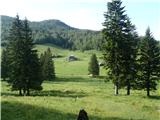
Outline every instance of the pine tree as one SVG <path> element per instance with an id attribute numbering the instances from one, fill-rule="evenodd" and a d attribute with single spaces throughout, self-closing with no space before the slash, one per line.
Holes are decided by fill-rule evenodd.
<path id="1" fill-rule="evenodd" d="M 145 89 L 146 87 L 147 92 L 147 96 L 150 96 L 150 90 L 156 90 L 157 82 L 160 78 L 160 71 L 159 73 L 160 67 L 160 48 L 158 47 L 158 43 L 153 37 L 150 31 L 150 29 L 149 27 L 146 31 L 146 35 L 145 36 L 142 40 L 140 45 L 139 54 L 139 68 L 140 78 L 137 82 L 139 89 Z"/>
<path id="2" fill-rule="evenodd" d="M 88 68 L 89 74 L 93 74 L 91 75 L 95 76 L 99 75 L 99 65 L 97 59 L 96 54 L 92 54 L 92 56 L 91 56 Z"/>
<path id="3" fill-rule="evenodd" d="M 33 50 L 33 46 L 32 33 L 30 28 L 29 27 L 28 22 L 26 19 L 23 21 L 20 20 L 18 14 L 12 24 L 12 28 L 10 30 L 10 37 L 9 35 L 10 40 L 8 46 L 9 55 L 10 63 L 9 82 L 12 86 L 12 89 L 17 90 L 19 90 L 19 95 L 22 95 L 22 89 L 23 91 L 23 95 L 28 95 L 30 94 L 29 90 L 32 89 L 42 89 L 41 86 L 42 80 L 40 76 L 41 75 L 40 71 L 41 73 L 40 65 L 36 50 Z"/>
<path id="4" fill-rule="evenodd" d="M 131 76 L 133 76 L 134 71 L 130 69 L 133 68 L 134 59 L 133 61 L 134 54 L 135 56 L 136 40 L 133 38 L 136 36 L 136 32 L 134 30 L 134 25 L 131 24 L 131 22 L 125 13 L 124 14 L 125 11 L 121 4 L 122 4 L 121 0 L 112 0 L 112 2 L 108 2 L 107 6 L 108 8 L 107 12 L 104 14 L 105 20 L 105 21 L 103 24 L 104 28 L 105 27 L 102 31 L 105 41 L 106 41 L 102 49 L 103 49 L 103 58 L 105 62 L 105 66 L 108 71 L 108 77 L 112 79 L 115 86 L 115 92 L 116 96 L 118 94 L 118 90 L 119 88 L 127 86 L 127 93 L 129 96 L 130 92 L 130 82 Z M 129 72 L 128 70 L 129 68 Z"/>

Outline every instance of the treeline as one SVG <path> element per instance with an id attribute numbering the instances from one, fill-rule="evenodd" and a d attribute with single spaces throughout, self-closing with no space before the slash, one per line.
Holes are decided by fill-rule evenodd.
<path id="1" fill-rule="evenodd" d="M 29 22 L 30 27 L 32 30 L 33 39 L 34 43 L 38 44 L 42 44 L 49 43 L 54 44 L 60 47 L 69 49 L 74 50 L 83 50 L 81 51 L 93 49 L 100 50 L 103 41 L 101 32 L 100 31 L 82 30 L 71 27 L 62 22 L 58 20 L 44 20 L 46 21 L 38 22 Z M 1 16 L 2 24 L 2 45 L 4 46 L 8 40 L 9 33 L 8 35 L 8 33 L 11 26 L 11 24 L 13 20 L 13 18 L 5 16 Z"/>
<path id="2" fill-rule="evenodd" d="M 103 22 L 104 27 L 103 31 L 103 35 L 105 39 L 105 43 L 103 47 L 103 58 L 105 63 L 105 67 L 108 71 L 108 75 L 109 77 L 113 82 L 115 86 L 115 95 L 119 94 L 119 89 L 122 88 L 126 88 L 127 90 L 127 95 L 130 95 L 130 89 L 143 89 L 147 91 L 147 96 L 150 96 L 150 90 L 156 90 L 157 88 L 158 80 L 160 80 L 160 47 L 158 47 L 159 43 L 155 40 L 150 31 L 150 28 L 147 28 L 145 36 L 140 38 L 136 32 L 135 27 L 131 22 L 125 11 L 123 6 L 121 0 L 112 0 L 112 2 L 108 2 L 107 6 L 108 8 L 104 15 L 105 19 L 104 24 Z"/>
<path id="3" fill-rule="evenodd" d="M 45 55 L 41 55 L 41 58 L 38 57 L 37 50 L 35 50 L 33 41 L 32 36 L 32 32 L 29 26 L 27 19 L 23 20 L 20 20 L 18 15 L 17 15 L 13 22 L 9 31 L 9 38 L 8 36 L 9 41 L 7 43 L 5 48 L 3 48 L 1 60 L 1 77 L 11 85 L 12 89 L 13 90 L 17 90 L 19 91 L 19 95 L 30 95 L 30 90 L 42 90 L 42 86 L 41 85 L 44 79 L 45 80 L 54 80 L 55 78 L 54 61 L 53 63 L 51 51 L 50 51 L 49 47 L 48 50 L 43 54 Z"/>

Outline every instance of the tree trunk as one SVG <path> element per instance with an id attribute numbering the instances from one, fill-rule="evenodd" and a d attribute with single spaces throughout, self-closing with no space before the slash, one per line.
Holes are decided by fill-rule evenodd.
<path id="1" fill-rule="evenodd" d="M 130 81 L 131 80 L 127 79 L 127 95 L 130 95 Z"/>
<path id="2" fill-rule="evenodd" d="M 150 83 L 148 78 L 146 85 L 147 89 L 147 95 L 149 98 L 150 94 Z"/>
<path id="3" fill-rule="evenodd" d="M 27 88 L 27 96 L 31 95 L 30 94 L 29 88 Z"/>
<path id="4" fill-rule="evenodd" d="M 146 82 L 147 94 L 148 98 L 150 95 L 150 71 L 148 71 L 148 76 Z"/>
<path id="5" fill-rule="evenodd" d="M 115 85 L 115 95 L 118 95 L 119 94 L 118 87 L 118 82 L 116 82 Z"/>
<path id="6" fill-rule="evenodd" d="M 26 88 L 24 88 L 23 91 L 23 95 L 26 96 Z"/>
<path id="7" fill-rule="evenodd" d="M 20 87 L 19 91 L 19 95 L 22 96 L 22 92 Z"/>

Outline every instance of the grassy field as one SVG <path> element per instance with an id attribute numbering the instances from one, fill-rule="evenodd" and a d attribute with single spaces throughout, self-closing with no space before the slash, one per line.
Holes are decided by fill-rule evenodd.
<path id="1" fill-rule="evenodd" d="M 55 53 L 60 54 L 65 57 L 55 59 L 55 63 L 57 78 L 54 82 L 46 81 L 43 84 L 43 90 L 40 92 L 31 91 L 31 96 L 22 96 L 24 97 L 17 96 L 18 92 L 14 91 L 12 92 L 6 82 L 2 82 L 1 101 L 1 116 L 1 120 L 76 120 L 79 110 L 83 108 L 87 111 L 90 120 L 160 120 L 160 89 L 157 91 L 151 93 L 152 97 L 150 98 L 146 97 L 146 91 L 140 91 L 132 90 L 130 96 L 126 96 L 126 90 L 121 88 L 119 96 L 114 96 L 114 91 L 112 82 L 107 82 L 102 78 L 91 78 L 87 76 L 88 72 L 87 70 L 89 59 L 91 53 L 96 52 L 99 58 L 101 54 L 95 51 L 88 51 L 83 53 L 79 51 L 73 51 L 65 50 L 53 47 L 52 50 Z M 66 61 L 66 57 L 71 54 L 73 54 L 79 58 L 80 58 L 80 61 L 68 62 Z M 47 49 L 48 45 L 44 46 L 38 45 L 37 47 L 39 50 L 41 52 Z M 101 67 L 101 76 L 105 76 L 105 70 Z"/>

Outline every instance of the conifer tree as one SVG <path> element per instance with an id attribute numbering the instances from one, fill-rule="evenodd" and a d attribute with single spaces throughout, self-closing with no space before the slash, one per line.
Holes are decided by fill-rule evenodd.
<path id="1" fill-rule="evenodd" d="M 32 49 L 34 48 L 34 46 L 32 36 L 32 32 L 30 28 L 29 27 L 27 19 L 26 18 L 23 22 L 23 31 L 24 37 L 23 42 L 24 46 L 23 47 L 24 51 L 23 58 L 24 62 L 24 66 L 23 66 L 25 71 L 29 71 L 29 72 L 24 74 L 25 77 L 26 75 L 26 80 L 25 80 L 26 85 L 27 95 L 29 95 L 29 89 L 41 90 L 42 89 L 41 85 L 42 81 L 43 81 L 41 77 L 41 73 L 40 62 L 37 54 L 37 50 Z"/>
<path id="2" fill-rule="evenodd" d="M 54 61 L 52 59 L 52 54 L 50 48 L 48 48 L 46 54 L 47 52 L 45 60 L 46 68 L 46 78 L 49 80 L 53 80 L 55 77 L 55 72 L 54 65 Z"/>
<path id="3" fill-rule="evenodd" d="M 125 15 L 123 10 L 124 8 L 125 7 L 121 7 L 121 3 L 122 4 L 120 0 L 112 0 L 112 2 L 108 2 L 107 7 L 108 9 L 106 13 L 105 11 L 104 18 L 105 16 L 105 21 L 103 24 L 104 28 L 105 27 L 102 32 L 103 32 L 104 38 L 106 41 L 105 45 L 103 47 L 103 53 L 106 70 L 107 68 L 109 71 L 108 76 L 112 79 L 115 86 L 115 95 L 119 94 L 118 90 L 120 86 L 120 80 L 119 76 L 120 74 L 121 56 L 121 52 L 120 47 L 122 40 L 121 42 L 122 36 L 122 27 L 123 27 L 121 23 L 123 22 L 124 23 L 126 15 Z"/>
<path id="4" fill-rule="evenodd" d="M 147 96 L 150 96 L 150 90 L 156 90 L 157 82 L 160 78 L 160 48 L 158 47 L 158 43 L 153 37 L 150 31 L 150 29 L 149 27 L 146 31 L 145 37 L 142 40 L 140 45 L 139 54 L 139 70 L 140 76 L 137 82 L 137 87 L 138 85 L 139 89 L 146 89 L 147 93 Z"/>
<path id="5" fill-rule="evenodd" d="M 92 54 L 92 56 L 91 56 L 88 68 L 89 74 L 93 74 L 91 75 L 95 76 L 99 75 L 99 65 L 97 59 L 96 54 Z"/>
<path id="6" fill-rule="evenodd" d="M 45 51 L 43 55 L 43 53 L 41 53 L 40 58 L 40 63 L 42 76 L 42 79 L 45 80 L 45 73 L 44 68 L 44 64 L 46 53 Z"/>
<path id="7" fill-rule="evenodd" d="M 17 15 L 12 24 L 9 35 L 9 41 L 8 48 L 7 46 L 9 53 L 8 51 L 8 56 L 10 60 L 10 65 L 9 63 L 10 67 L 9 76 L 9 81 L 12 86 L 12 90 L 13 89 L 19 90 L 19 95 L 22 95 L 22 90 L 24 86 L 24 82 L 23 81 L 21 78 L 21 69 L 22 63 L 21 52 L 22 48 L 19 46 L 22 46 L 20 41 L 23 39 L 22 35 L 23 25 L 21 20 L 20 20 L 18 15 Z"/>
<path id="8" fill-rule="evenodd" d="M 113 82 L 115 86 L 115 93 L 116 95 L 119 94 L 118 91 L 119 88 L 127 86 L 127 93 L 129 96 L 130 92 L 130 83 L 131 76 L 136 73 L 130 68 L 133 68 L 135 51 L 136 47 L 136 41 L 134 38 L 136 35 L 135 29 L 128 17 L 125 13 L 124 7 L 122 7 L 122 3 L 121 0 L 112 0 L 112 2 L 108 2 L 107 6 L 108 8 L 107 12 L 105 12 L 104 17 L 105 17 L 105 21 L 103 24 L 104 28 L 105 27 L 102 31 L 105 41 L 105 43 L 102 49 L 103 49 L 103 57 L 105 64 L 106 69 L 109 70 L 108 75 L 113 81 Z"/>
<path id="9" fill-rule="evenodd" d="M 136 32 L 135 31 L 135 26 L 133 25 L 132 24 L 129 18 L 127 18 L 127 22 L 125 24 L 125 30 L 123 32 L 123 40 L 121 44 L 122 48 L 121 49 L 122 51 L 121 56 L 122 54 L 121 61 L 121 75 L 122 73 L 121 77 L 122 81 L 121 86 L 126 86 L 127 90 L 127 95 L 130 95 L 130 91 L 131 87 L 133 87 L 134 82 L 135 84 L 136 68 L 136 56 L 137 48 L 138 36 Z"/>
<path id="10" fill-rule="evenodd" d="M 54 61 L 52 59 L 52 54 L 50 48 L 48 48 L 47 51 L 43 52 L 45 53 L 41 55 L 41 63 L 42 71 L 43 79 L 47 80 L 51 80 L 50 81 L 55 79 L 55 72 Z"/>
<path id="11" fill-rule="evenodd" d="M 19 95 L 28 95 L 30 94 L 29 90 L 32 89 L 42 89 L 41 85 L 42 81 L 41 76 L 40 78 L 41 72 L 40 65 L 36 50 L 33 50 L 34 45 L 33 47 L 32 33 L 30 28 L 29 27 L 28 22 L 26 19 L 23 21 L 20 20 L 18 14 L 12 24 L 10 31 L 9 39 L 10 39 L 8 46 L 9 55 L 10 63 L 9 82 L 12 86 L 12 89 L 17 90 L 19 90 Z M 22 92 L 23 89 L 23 94 Z"/>

